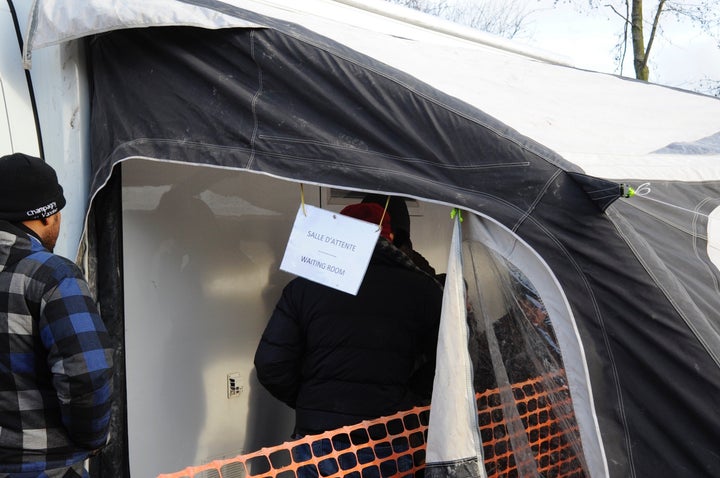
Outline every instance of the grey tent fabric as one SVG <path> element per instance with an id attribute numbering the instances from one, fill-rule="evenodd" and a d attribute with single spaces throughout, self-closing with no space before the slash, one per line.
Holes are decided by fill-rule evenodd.
<path id="1" fill-rule="evenodd" d="M 659 380 L 654 366 L 669 355 L 656 341 L 682 342 L 696 361 L 707 354 L 695 336 L 621 234 L 592 196 L 596 194 L 602 201 L 619 196 L 619 184 L 597 179 L 589 182 L 556 166 L 563 162 L 554 154 L 478 111 L 380 64 L 346 50 L 331 51 L 294 40 L 275 30 L 207 30 L 176 28 L 125 31 L 97 36 L 90 42 L 94 67 L 94 135 L 95 189 L 102 184 L 114 164 L 128 157 L 146 157 L 246 169 L 289 179 L 345 188 L 382 191 L 445 202 L 490 216 L 527 241 L 557 273 L 579 325 L 589 364 L 600 424 L 614 476 L 630 476 L 631 469 L 665 471 L 683 462 L 702 473 L 715 467 L 711 447 L 717 430 L 710 415 L 700 428 L 685 404 L 688 393 L 707 403 L 699 409 L 714 410 L 716 399 L 706 391 L 719 384 L 717 367 L 702 375 L 686 373 L 674 380 Z M 706 445 L 685 451 L 658 437 L 693 436 Z M 672 421 L 666 420 L 668 407 L 676 411 Z M 674 356 L 679 367 L 693 363 Z M 671 402 L 659 403 L 657 396 L 667 396 Z M 178 104 L 166 95 L 183 99 Z"/>

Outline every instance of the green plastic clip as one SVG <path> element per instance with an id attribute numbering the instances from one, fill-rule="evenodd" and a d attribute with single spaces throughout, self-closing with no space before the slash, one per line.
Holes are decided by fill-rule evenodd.
<path id="1" fill-rule="evenodd" d="M 456 215 L 461 223 L 463 222 L 462 214 L 461 210 L 457 208 L 453 208 L 450 215 L 451 217 L 451 219 L 455 219 Z"/>
<path id="2" fill-rule="evenodd" d="M 633 197 L 636 193 L 635 189 L 630 186 L 625 184 L 621 184 L 621 193 L 622 197 L 629 198 Z"/>

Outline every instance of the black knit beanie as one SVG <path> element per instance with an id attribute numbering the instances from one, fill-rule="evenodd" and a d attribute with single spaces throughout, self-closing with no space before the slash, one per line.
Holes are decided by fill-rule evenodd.
<path id="1" fill-rule="evenodd" d="M 41 159 L 21 153 L 15 153 L 0 158 L 0 219 L 15 222 L 49 217 L 61 210 L 66 204 L 62 188 L 58 182 L 55 170 Z"/>

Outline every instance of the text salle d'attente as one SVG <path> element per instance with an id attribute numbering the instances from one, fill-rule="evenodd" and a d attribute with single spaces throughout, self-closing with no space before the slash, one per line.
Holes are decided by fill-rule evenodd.
<path id="1" fill-rule="evenodd" d="M 346 242 L 336 238 L 322 234 L 309 230 L 307 233 L 307 237 L 341 248 L 354 252 L 356 252 L 356 245 L 351 243 Z"/>

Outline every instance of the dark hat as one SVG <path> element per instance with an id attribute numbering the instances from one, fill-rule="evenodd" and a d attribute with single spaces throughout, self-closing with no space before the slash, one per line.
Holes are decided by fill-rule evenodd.
<path id="1" fill-rule="evenodd" d="M 346 206 L 340 213 L 341 214 L 368 222 L 373 223 L 377 225 L 381 225 L 381 230 L 380 235 L 388 240 L 392 240 L 390 236 L 392 232 L 391 225 L 391 218 L 389 213 L 385 212 L 384 208 L 374 203 L 362 203 L 360 204 L 354 204 Z"/>
<path id="2" fill-rule="evenodd" d="M 410 243 L 410 218 L 407 205 L 404 198 L 396 196 L 390 196 L 389 203 L 386 195 L 372 194 L 368 194 L 363 198 L 362 203 L 373 203 L 378 204 L 384 209 L 387 203 L 387 210 L 391 217 L 391 224 L 392 230 L 395 235 L 395 243 L 399 246 L 405 243 Z"/>
<path id="3" fill-rule="evenodd" d="M 15 222 L 49 217 L 61 210 L 66 204 L 62 188 L 58 182 L 55 170 L 41 159 L 21 153 L 15 153 L 0 158 L 0 219 Z"/>

